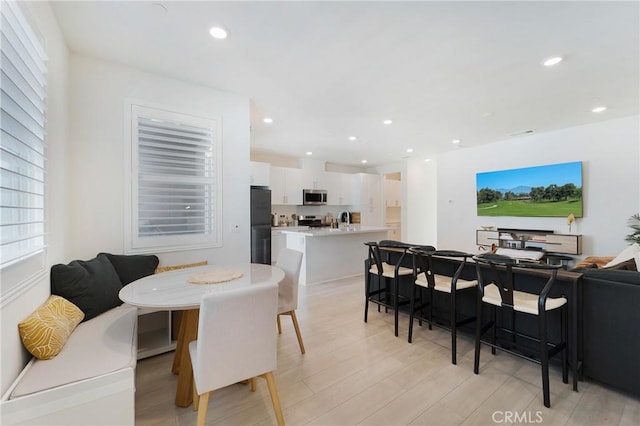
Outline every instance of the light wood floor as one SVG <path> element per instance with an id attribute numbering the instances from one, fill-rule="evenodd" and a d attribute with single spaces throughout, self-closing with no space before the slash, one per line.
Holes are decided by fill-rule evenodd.
<path id="1" fill-rule="evenodd" d="M 446 330 L 421 328 L 414 329 L 414 342 L 410 344 L 406 341 L 408 317 L 401 314 L 401 337 L 393 337 L 393 314 L 370 309 L 369 323 L 363 323 L 363 277 L 300 288 L 298 316 L 307 353 L 301 356 L 289 317 L 283 319 L 283 334 L 279 336 L 278 367 L 275 375 L 286 422 L 290 425 L 454 425 L 527 424 L 562 425 L 640 425 L 640 401 L 593 382 L 580 382 L 580 392 L 571 391 L 571 385 L 562 383 L 559 370 L 551 369 L 551 410 L 543 406 L 539 366 L 504 353 L 492 356 L 487 348 L 482 349 L 480 375 L 473 375 L 473 344 L 471 335 L 458 337 L 458 366 L 450 363 L 450 335 Z M 136 375 L 136 425 L 194 425 L 196 416 L 192 408 L 176 408 L 173 403 L 177 378 L 170 373 L 173 352 L 139 361 Z M 252 393 L 246 385 L 236 384 L 213 393 L 209 403 L 208 424 L 233 425 L 274 425 L 275 421 L 266 383 L 259 379 L 257 392 Z"/>

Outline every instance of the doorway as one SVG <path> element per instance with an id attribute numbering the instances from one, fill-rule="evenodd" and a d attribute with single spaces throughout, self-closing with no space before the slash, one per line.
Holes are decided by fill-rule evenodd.
<path id="1" fill-rule="evenodd" d="M 392 240 L 402 241 L 402 207 L 403 203 L 402 192 L 402 180 L 400 172 L 388 173 L 383 175 L 383 196 L 385 209 L 384 216 L 385 226 L 391 228 L 388 232 L 388 238 Z"/>

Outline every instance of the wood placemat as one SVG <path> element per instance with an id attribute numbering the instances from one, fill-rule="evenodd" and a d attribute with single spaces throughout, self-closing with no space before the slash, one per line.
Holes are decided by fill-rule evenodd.
<path id="1" fill-rule="evenodd" d="M 243 272 L 238 270 L 230 269 L 217 269 L 215 270 L 205 271 L 192 275 L 188 277 L 188 282 L 196 284 L 212 284 L 226 282 L 239 278 L 243 276 Z"/>

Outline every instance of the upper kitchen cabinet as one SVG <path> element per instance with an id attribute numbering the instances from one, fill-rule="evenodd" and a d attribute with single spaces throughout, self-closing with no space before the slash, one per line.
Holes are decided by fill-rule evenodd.
<path id="1" fill-rule="evenodd" d="M 328 183 L 327 172 L 319 170 L 310 170 L 302 169 L 302 189 L 310 189 L 329 190 Z"/>
<path id="2" fill-rule="evenodd" d="M 367 226 L 382 226 L 381 191 L 381 178 L 379 175 L 363 173 L 359 173 L 354 176 L 352 188 L 352 203 L 355 209 L 360 209 L 361 217 L 361 224 Z"/>
<path id="3" fill-rule="evenodd" d="M 350 174 L 333 172 L 325 172 L 325 183 L 327 184 L 326 188 L 328 192 L 327 196 L 328 196 L 327 204 L 332 205 L 349 205 L 353 203 L 352 196 L 352 180 L 354 179 L 354 175 Z"/>
<path id="4" fill-rule="evenodd" d="M 327 191 L 327 205 L 347 205 L 352 204 L 351 190 L 353 175 L 344 173 L 323 171 L 319 170 L 303 170 L 302 175 L 302 183 L 303 189 L 318 189 Z"/>
<path id="5" fill-rule="evenodd" d="M 255 162 L 251 161 L 250 164 L 250 185 L 255 186 L 263 186 L 267 187 L 270 186 L 271 165 L 269 163 Z"/>
<path id="6" fill-rule="evenodd" d="M 300 169 L 280 167 L 271 167 L 270 185 L 272 193 L 272 204 L 279 205 L 302 205 L 302 170 Z"/>

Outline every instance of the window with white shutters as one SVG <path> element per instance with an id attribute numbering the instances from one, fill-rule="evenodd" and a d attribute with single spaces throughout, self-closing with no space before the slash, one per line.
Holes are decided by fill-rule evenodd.
<path id="1" fill-rule="evenodd" d="M 47 71 L 45 54 L 38 38 L 30 26 L 16 3 L 3 1 L 1 8 L 1 33 L 0 126 L 1 130 L 0 145 L 0 267 L 5 268 L 44 251 L 45 245 L 45 234 L 46 96 Z"/>
<path id="2" fill-rule="evenodd" d="M 220 211 L 220 144 L 217 119 L 206 118 L 139 105 L 131 104 L 131 190 L 129 252 L 164 251 L 219 246 Z"/>

